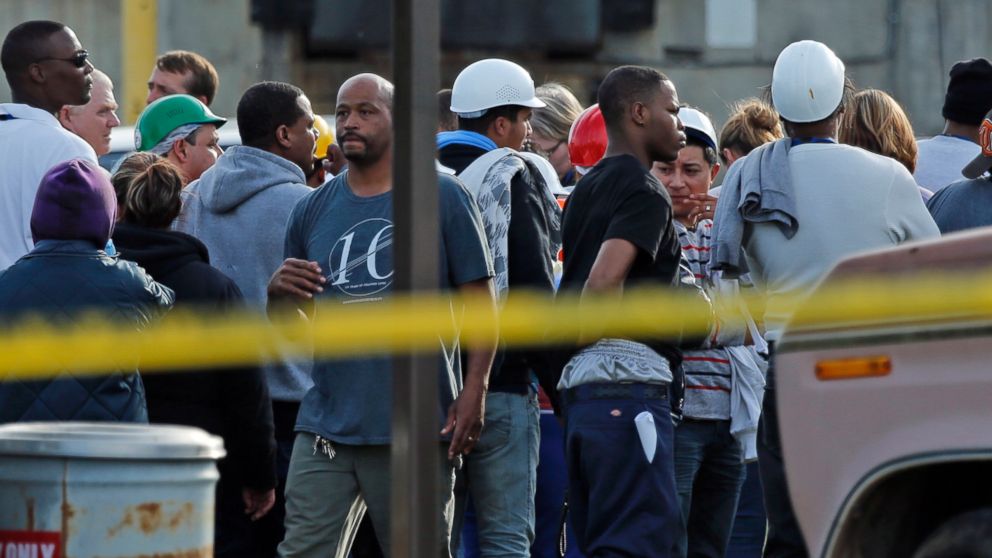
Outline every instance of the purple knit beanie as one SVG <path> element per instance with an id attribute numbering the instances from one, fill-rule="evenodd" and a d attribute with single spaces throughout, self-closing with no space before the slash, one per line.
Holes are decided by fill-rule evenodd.
<path id="1" fill-rule="evenodd" d="M 101 249 L 105 247 L 112 233 L 116 217 L 117 206 L 115 192 L 105 172 L 95 164 L 81 159 L 73 159 L 54 166 L 43 177 L 36 195 L 31 220 L 31 231 L 35 242 L 43 240 L 88 240 Z"/>

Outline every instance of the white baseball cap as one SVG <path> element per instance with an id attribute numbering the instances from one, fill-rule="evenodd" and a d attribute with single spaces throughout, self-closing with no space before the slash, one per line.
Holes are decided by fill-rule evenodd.
<path id="1" fill-rule="evenodd" d="M 773 104 L 783 118 L 791 122 L 802 123 L 814 122 L 825 119 L 835 111 L 842 101 L 845 81 L 845 66 L 832 50 L 822 43 L 810 40 L 803 40 L 791 44 L 781 51 L 774 66 L 771 89 Z"/>
<path id="2" fill-rule="evenodd" d="M 522 67 L 510 61 L 501 59 L 484 59 L 471 64 L 461 71 L 453 84 L 450 110 L 466 118 L 474 118 L 482 116 L 488 108 L 510 105 L 516 105 L 534 108 L 542 108 L 546 106 L 536 95 L 534 83 L 528 72 Z"/>
<path id="3" fill-rule="evenodd" d="M 684 125 L 686 134 L 692 136 L 708 145 L 713 149 L 717 149 L 717 139 L 714 127 L 707 115 L 697 109 L 690 107 L 681 107 L 679 111 L 678 116 Z"/>

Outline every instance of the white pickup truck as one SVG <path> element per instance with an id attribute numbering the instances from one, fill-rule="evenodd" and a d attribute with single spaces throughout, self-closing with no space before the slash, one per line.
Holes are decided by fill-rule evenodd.
<path id="1" fill-rule="evenodd" d="M 987 311 L 961 312 L 834 327 L 809 325 L 792 327 L 783 337 L 777 351 L 776 374 L 780 426 L 787 478 L 795 511 L 812 557 L 835 558 L 873 558 L 992 557 L 992 318 Z M 819 286 L 824 288 L 855 275 L 901 278 L 941 270 L 961 279 L 992 269 L 992 228 L 988 228 L 857 256 L 840 263 Z M 932 297 L 942 297 L 941 289 L 934 289 Z"/>

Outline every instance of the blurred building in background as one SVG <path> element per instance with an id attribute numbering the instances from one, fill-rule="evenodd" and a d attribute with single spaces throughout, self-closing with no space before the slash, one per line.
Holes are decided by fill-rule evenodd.
<path id="1" fill-rule="evenodd" d="M 472 61 L 493 55 L 513 59 L 528 68 L 538 83 L 555 79 L 569 85 L 584 102 L 592 102 L 598 82 L 612 66 L 630 63 L 651 65 L 668 74 L 676 83 L 682 100 L 708 111 L 719 126 L 725 117 L 727 104 L 739 98 L 756 95 L 770 82 L 772 65 L 780 49 L 796 39 L 816 39 L 830 45 L 845 62 L 857 86 L 887 89 L 904 105 L 919 135 L 938 133 L 944 123 L 940 114 L 948 69 L 956 60 L 992 55 L 992 1 L 975 0 L 442 0 L 443 61 L 441 86 L 449 87 L 458 71 Z M 211 59 L 220 74 L 221 87 L 212 108 L 219 114 L 232 116 L 242 90 L 262 79 L 288 80 L 304 88 L 319 113 L 332 113 L 336 89 L 344 78 L 362 70 L 389 75 L 390 0 L 0 0 L 0 34 L 27 19 L 55 19 L 71 26 L 91 53 L 93 62 L 115 80 L 123 120 L 131 123 L 144 103 L 145 87 L 155 54 L 172 49 L 191 49 Z M 0 101 L 10 100 L 5 83 L 0 88 Z"/>

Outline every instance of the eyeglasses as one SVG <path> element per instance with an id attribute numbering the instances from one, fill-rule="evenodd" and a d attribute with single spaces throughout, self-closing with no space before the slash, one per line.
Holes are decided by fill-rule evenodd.
<path id="1" fill-rule="evenodd" d="M 68 62 L 72 64 L 77 68 L 81 68 L 85 66 L 89 60 L 89 54 L 87 50 L 82 50 L 75 53 L 71 58 L 47 57 L 39 58 L 34 62 L 39 62 L 49 60 L 55 60 Z"/>
<path id="2" fill-rule="evenodd" d="M 525 147 L 526 150 L 536 154 L 546 159 L 550 160 L 551 156 L 564 144 L 566 140 L 561 140 L 555 144 L 549 149 L 545 150 L 540 147 L 537 143 L 530 139 Z"/>

